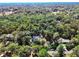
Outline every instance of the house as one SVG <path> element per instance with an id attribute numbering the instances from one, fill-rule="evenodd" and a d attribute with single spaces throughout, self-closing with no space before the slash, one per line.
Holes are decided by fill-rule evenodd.
<path id="1" fill-rule="evenodd" d="M 38 40 L 44 37 L 40 34 L 41 35 L 33 35 L 32 37 L 32 41 Z"/>
<path id="2" fill-rule="evenodd" d="M 59 38 L 58 41 L 58 43 L 69 43 L 71 41 L 68 39 Z"/>
<path id="3" fill-rule="evenodd" d="M 11 34 L 7 34 L 5 37 L 7 41 L 10 41 L 14 39 L 14 36 Z"/>
<path id="4" fill-rule="evenodd" d="M 32 39 L 32 41 L 35 41 L 40 39 L 42 37 L 38 36 L 33 36 Z"/>

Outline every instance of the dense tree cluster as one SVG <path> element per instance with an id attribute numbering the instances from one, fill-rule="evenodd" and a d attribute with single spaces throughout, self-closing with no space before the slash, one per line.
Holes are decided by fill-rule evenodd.
<path id="1" fill-rule="evenodd" d="M 7 56 L 11 57 L 15 56 L 26 57 L 68 57 L 66 56 L 73 57 L 79 57 L 79 14 L 78 10 L 79 12 L 79 8 L 76 4 L 74 7 L 75 8 L 70 7 L 67 9 L 68 6 L 62 6 L 64 7 L 60 6 L 56 8 L 58 9 L 54 9 L 54 11 L 45 11 L 47 10 L 41 11 L 43 8 L 41 7 L 37 9 L 36 7 L 34 8 L 31 7 L 31 12 L 30 10 L 26 8 L 24 10 L 23 8 L 19 10 L 23 10 L 22 13 L 18 13 L 9 15 L 0 16 L 0 56 L 7 57 Z M 35 8 L 35 12 L 33 11 Z M 27 11 L 25 10 L 29 10 L 30 11 Z"/>

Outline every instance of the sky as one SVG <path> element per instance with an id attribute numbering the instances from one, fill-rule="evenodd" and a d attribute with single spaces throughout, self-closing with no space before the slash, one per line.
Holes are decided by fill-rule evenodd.
<path id="1" fill-rule="evenodd" d="M 79 2 L 79 0 L 0 0 L 0 4 L 1 3 L 7 2 L 5 3 L 10 2 Z"/>

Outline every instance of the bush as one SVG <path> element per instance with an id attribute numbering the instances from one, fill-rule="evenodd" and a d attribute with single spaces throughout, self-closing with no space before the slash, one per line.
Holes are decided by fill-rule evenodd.
<path id="1" fill-rule="evenodd" d="M 31 54 L 31 48 L 28 46 L 20 46 L 20 49 L 18 51 L 18 55 L 21 57 L 29 57 Z"/>
<path id="2" fill-rule="evenodd" d="M 72 43 L 68 43 L 67 45 L 66 43 L 67 50 L 70 50 L 76 46 Z"/>
<path id="3" fill-rule="evenodd" d="M 65 48 L 64 49 L 65 45 L 64 44 L 60 44 L 57 48 L 58 53 L 60 57 L 63 57 L 64 56 L 64 52 Z"/>
<path id="4" fill-rule="evenodd" d="M 46 49 L 45 48 L 41 48 L 43 49 L 39 50 L 38 55 L 40 57 L 46 57 L 48 54 Z"/>
<path id="5" fill-rule="evenodd" d="M 46 41 L 46 39 L 44 38 L 38 38 L 40 39 L 36 39 L 34 42 L 35 44 L 40 45 L 44 45 Z"/>
<path id="6" fill-rule="evenodd" d="M 7 47 L 7 49 L 10 51 L 14 51 L 12 52 L 17 51 L 15 50 L 19 47 L 18 44 L 14 43 L 10 43 Z"/>
<path id="7" fill-rule="evenodd" d="M 73 44 L 78 45 L 79 43 L 79 35 L 74 35 L 76 36 L 72 38 L 71 41 Z"/>
<path id="8" fill-rule="evenodd" d="M 31 42 L 29 42 L 33 39 L 32 38 L 31 36 L 26 33 L 28 32 L 23 31 L 22 32 L 18 32 L 16 35 L 16 42 L 20 45 L 30 45 Z"/>
<path id="9" fill-rule="evenodd" d="M 11 51 L 13 57 L 14 56 L 18 56 L 18 54 L 20 46 L 19 47 L 17 43 L 10 43 L 6 48 L 5 46 L 6 50 L 7 51 Z"/>
<path id="10" fill-rule="evenodd" d="M 73 49 L 73 53 L 78 57 L 79 57 L 79 45 L 74 48 Z"/>
<path id="11" fill-rule="evenodd" d="M 78 57 L 73 53 L 69 53 L 71 54 L 67 54 L 66 57 Z"/>

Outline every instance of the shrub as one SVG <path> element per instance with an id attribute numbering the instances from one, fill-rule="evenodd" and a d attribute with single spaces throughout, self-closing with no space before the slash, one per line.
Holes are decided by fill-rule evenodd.
<path id="1" fill-rule="evenodd" d="M 79 45 L 74 48 L 73 49 L 73 53 L 78 57 L 79 57 Z"/>
<path id="2" fill-rule="evenodd" d="M 65 45 L 64 44 L 60 44 L 57 48 L 58 53 L 60 57 L 63 57 L 64 56 L 64 52 L 65 48 L 64 49 Z"/>
<path id="3" fill-rule="evenodd" d="M 78 57 L 73 53 L 69 53 L 71 54 L 66 54 L 66 57 Z"/>
<path id="4" fill-rule="evenodd" d="M 16 51 L 17 47 L 18 49 L 18 44 L 14 43 L 10 43 L 7 47 L 8 50 L 11 51 Z"/>
<path id="5" fill-rule="evenodd" d="M 46 39 L 44 38 L 39 38 L 35 40 L 34 43 L 40 45 L 44 45 L 46 41 Z"/>
<path id="6" fill-rule="evenodd" d="M 76 36 L 72 38 L 71 41 L 73 43 L 76 45 L 78 45 L 79 43 L 79 35 L 74 35 Z"/>
<path id="7" fill-rule="evenodd" d="M 30 42 L 32 38 L 31 36 L 26 33 L 28 32 L 23 31 L 22 32 L 18 32 L 16 35 L 16 42 L 20 45 L 30 45 Z"/>
<path id="8" fill-rule="evenodd" d="M 39 50 L 38 55 L 40 57 L 44 57 L 48 55 L 47 50 L 45 48 L 41 48 L 43 49 Z"/>
<path id="9" fill-rule="evenodd" d="M 18 51 L 18 55 L 21 57 L 27 57 L 31 55 L 31 48 L 28 46 L 20 46 L 20 49 Z"/>

